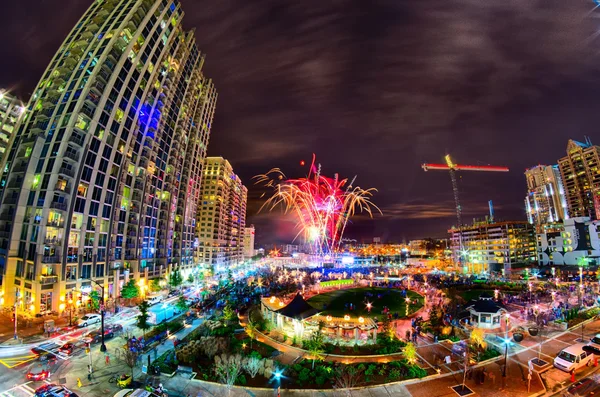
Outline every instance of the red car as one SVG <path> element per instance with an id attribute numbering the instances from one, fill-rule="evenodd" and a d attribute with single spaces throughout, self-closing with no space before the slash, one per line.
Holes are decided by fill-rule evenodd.
<path id="1" fill-rule="evenodd" d="M 50 372 L 47 367 L 47 366 L 39 364 L 33 364 L 29 369 L 26 375 L 27 379 L 33 381 L 41 381 L 45 380 L 50 376 Z"/>
<path id="2" fill-rule="evenodd" d="M 63 345 L 59 348 L 58 347 L 58 352 L 70 356 L 74 351 L 74 347 L 73 343 L 70 343 L 70 342 Z"/>

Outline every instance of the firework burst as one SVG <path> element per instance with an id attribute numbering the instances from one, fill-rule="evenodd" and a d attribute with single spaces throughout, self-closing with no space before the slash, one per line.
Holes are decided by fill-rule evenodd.
<path id="1" fill-rule="evenodd" d="M 326 177 L 321 174 L 321 165 L 315 165 L 315 155 L 310 166 L 308 175 L 304 178 L 294 179 L 287 179 L 279 168 L 275 168 L 266 173 L 254 177 L 256 183 L 273 189 L 273 194 L 266 201 L 261 208 L 272 210 L 277 207 L 282 207 L 286 213 L 293 213 L 296 217 L 299 231 L 298 236 L 303 235 L 305 241 L 310 243 L 314 254 L 321 255 L 333 253 L 339 249 L 340 242 L 348 221 L 357 212 L 366 212 L 371 218 L 374 211 L 382 212 L 371 200 L 376 188 L 364 189 L 354 185 L 356 176 L 348 184 L 348 179 L 340 179 L 336 173 L 333 178 Z"/>

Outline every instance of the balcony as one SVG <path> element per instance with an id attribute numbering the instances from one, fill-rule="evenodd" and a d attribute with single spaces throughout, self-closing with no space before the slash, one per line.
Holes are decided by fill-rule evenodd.
<path id="1" fill-rule="evenodd" d="M 14 219 L 15 214 L 12 212 L 4 212 L 0 214 L 0 220 L 5 221 L 9 221 Z"/>
<path id="2" fill-rule="evenodd" d="M 11 171 L 13 173 L 23 172 L 26 171 L 27 167 L 28 164 L 26 162 L 22 162 L 17 164 L 16 164 Z"/>
<path id="3" fill-rule="evenodd" d="M 65 157 L 72 160 L 76 162 L 79 162 L 79 154 L 75 152 L 67 151 L 64 153 L 64 157 Z"/>
<path id="4" fill-rule="evenodd" d="M 47 245 L 61 245 L 62 243 L 62 239 L 55 237 L 51 237 L 53 238 L 46 238 L 44 239 L 44 243 Z"/>
<path id="5" fill-rule="evenodd" d="M 81 138 L 75 134 L 71 134 L 71 135 L 69 138 L 69 142 L 72 142 L 77 145 L 81 147 L 83 147 L 83 138 Z"/>
<path id="6" fill-rule="evenodd" d="M 54 227 L 63 227 L 64 223 L 64 221 L 63 220 L 57 221 L 58 220 L 47 221 L 47 226 Z"/>
<path id="7" fill-rule="evenodd" d="M 59 192 L 67 194 L 71 194 L 71 187 L 67 185 L 65 186 L 55 185 L 55 188 L 54 188 L 56 192 Z"/>
<path id="8" fill-rule="evenodd" d="M 12 196 L 7 196 L 4 200 L 4 204 L 16 204 L 18 200 L 18 195 L 10 195 Z"/>
<path id="9" fill-rule="evenodd" d="M 62 202 L 52 201 L 50 205 L 51 208 L 56 209 L 63 211 L 67 211 L 67 204 L 66 202 Z"/>
<path id="10" fill-rule="evenodd" d="M 65 167 L 61 167 L 59 170 L 59 174 L 62 174 L 71 178 L 74 178 L 75 176 L 75 172 L 73 169 L 69 169 Z"/>
<path id="11" fill-rule="evenodd" d="M 125 254 L 125 259 L 127 260 L 131 260 L 136 259 L 137 256 L 133 254 Z"/>
<path id="12" fill-rule="evenodd" d="M 55 256 L 43 256 L 42 259 L 42 263 L 49 263 L 51 264 L 60 263 L 60 257 L 57 255 L 53 255 Z"/>
<path id="13" fill-rule="evenodd" d="M 40 284 L 45 285 L 50 284 L 54 284 L 58 282 L 58 276 L 56 275 L 42 275 L 40 278 Z"/>
<path id="14" fill-rule="evenodd" d="M 23 179 L 21 178 L 15 178 L 17 179 L 13 179 L 9 182 L 7 187 L 10 188 L 21 188 L 23 183 Z"/>
<path id="15" fill-rule="evenodd" d="M 8 231 L 0 231 L 0 238 L 9 238 L 10 236 L 10 232 Z"/>

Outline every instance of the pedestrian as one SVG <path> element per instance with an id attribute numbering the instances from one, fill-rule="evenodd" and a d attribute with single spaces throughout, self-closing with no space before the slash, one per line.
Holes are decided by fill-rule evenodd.
<path id="1" fill-rule="evenodd" d="M 107 352 L 105 356 L 105 363 L 107 366 L 110 365 L 110 358 L 108 352 Z"/>

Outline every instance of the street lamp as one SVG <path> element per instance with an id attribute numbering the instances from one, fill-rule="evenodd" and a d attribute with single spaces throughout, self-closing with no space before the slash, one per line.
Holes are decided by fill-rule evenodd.
<path id="1" fill-rule="evenodd" d="M 101 342 L 100 351 L 102 352 L 106 352 L 107 350 L 105 343 L 105 311 L 104 302 L 105 290 L 103 285 L 92 279 L 85 279 L 92 282 L 96 284 L 101 290 L 100 312 L 101 316 Z"/>
<path id="2" fill-rule="evenodd" d="M 507 375 L 506 376 L 507 364 L 507 360 L 508 346 L 511 344 L 510 339 L 504 339 L 503 342 L 505 345 L 504 365 L 503 372 L 503 378 L 505 379 Z"/>

